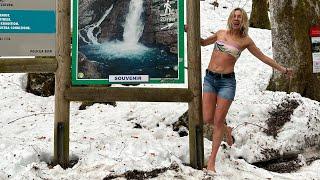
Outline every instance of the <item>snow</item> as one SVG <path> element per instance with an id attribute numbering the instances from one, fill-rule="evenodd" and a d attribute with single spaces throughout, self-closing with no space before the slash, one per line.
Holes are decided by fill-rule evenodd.
<path id="1" fill-rule="evenodd" d="M 72 102 L 70 109 L 70 159 L 79 158 L 79 162 L 73 167 L 65 170 L 58 166 L 49 169 L 46 163 L 53 157 L 54 97 L 40 97 L 25 92 L 26 74 L 0 74 L 0 118 L 0 179 L 102 179 L 110 174 L 118 175 L 130 170 L 144 170 L 149 171 L 157 168 L 168 167 L 173 164 L 178 164 L 178 171 L 168 170 L 154 179 L 301 179 L 320 179 L 320 160 L 315 161 L 309 165 L 304 164 L 302 168 L 296 172 L 283 174 L 272 172 L 253 166 L 247 162 L 256 162 L 264 158 L 261 152 L 266 147 L 276 149 L 283 153 L 290 151 L 302 152 L 299 158 L 303 159 L 306 155 L 319 152 L 320 130 L 319 124 L 320 110 L 319 102 L 302 97 L 299 93 L 271 92 L 265 90 L 272 73 L 272 69 L 258 60 L 247 51 L 244 51 L 238 61 L 235 70 L 237 82 L 237 89 L 236 96 L 227 116 L 227 123 L 234 128 L 233 133 L 236 140 L 233 146 L 224 148 L 219 148 L 216 167 L 218 173 L 214 176 L 202 170 L 197 170 L 185 165 L 189 163 L 189 136 L 181 137 L 172 130 L 172 125 L 188 108 L 187 103 L 117 102 L 117 107 L 101 104 L 95 104 L 85 110 L 77 110 L 81 102 Z M 244 7 L 247 12 L 251 12 L 251 1 L 246 0 L 230 1 L 219 1 L 220 6 L 214 10 L 210 0 L 201 1 L 201 31 L 202 37 L 207 37 L 214 31 L 226 27 L 226 21 L 230 11 L 237 6 Z M 269 112 L 285 99 L 296 99 L 300 104 L 291 117 L 291 122 L 286 123 L 276 139 L 263 133 L 260 127 L 265 127 Z M 268 56 L 272 56 L 271 37 L 271 31 L 250 28 L 249 34 L 261 50 Z M 202 47 L 202 76 L 208 64 L 213 46 Z M 205 162 L 209 156 L 211 149 L 211 141 L 204 139 Z M 309 139 L 315 146 L 309 147 L 305 142 L 305 138 Z M 186 87 L 186 85 L 167 85 L 162 87 Z M 137 124 L 141 125 L 142 129 L 132 128 Z M 158 87 L 162 85 L 140 85 Z M 227 5 L 227 9 L 221 8 Z"/>

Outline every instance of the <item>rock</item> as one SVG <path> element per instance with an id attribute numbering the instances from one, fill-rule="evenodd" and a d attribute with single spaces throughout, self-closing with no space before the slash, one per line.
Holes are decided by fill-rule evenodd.
<path id="1" fill-rule="evenodd" d="M 203 129 L 203 136 L 207 139 L 211 141 L 212 141 L 213 127 L 212 125 L 204 124 Z"/>
<path id="2" fill-rule="evenodd" d="M 107 0 L 82 0 L 80 4 L 79 2 L 78 13 L 78 21 L 79 29 L 81 29 L 89 24 L 95 23 L 96 22 L 102 17 L 106 10 L 110 8 L 114 2 L 111 0 L 105 1 Z"/>
<path id="3" fill-rule="evenodd" d="M 26 91 L 35 95 L 40 96 L 46 97 L 54 95 L 55 81 L 55 75 L 52 73 L 29 73 L 27 77 L 27 82 Z"/>
<path id="4" fill-rule="evenodd" d="M 180 127 L 178 131 L 179 136 L 181 137 L 188 136 L 188 129 L 184 127 Z"/>
<path id="5" fill-rule="evenodd" d="M 125 21 L 126 15 L 128 11 L 130 0 L 107 0 L 109 1 L 103 0 L 83 0 L 79 5 L 79 19 L 78 23 L 79 25 L 79 29 L 83 29 L 87 26 L 95 23 L 99 21 L 110 7 L 113 6 L 113 7 L 108 16 L 104 19 L 100 25 L 100 29 L 95 29 L 95 33 L 102 31 L 98 37 L 98 41 L 101 42 L 112 40 L 123 40 L 123 25 Z M 83 30 L 79 32 L 84 33 Z"/>
<path id="6" fill-rule="evenodd" d="M 135 122 L 135 126 L 133 128 L 143 129 L 142 128 L 142 126 L 140 124 L 136 123 Z"/>
<path id="7" fill-rule="evenodd" d="M 89 79 L 98 79 L 102 76 L 98 69 L 98 63 L 94 61 L 89 60 L 83 53 L 79 52 L 78 53 L 78 65 L 79 69 L 78 72 L 80 73 L 77 75 L 82 77 L 80 78 Z"/>
<path id="8" fill-rule="evenodd" d="M 123 25 L 125 24 L 126 17 L 129 10 L 129 8 L 130 0 L 118 0 L 113 3 L 113 8 L 109 14 L 101 24 L 101 34 L 99 38 L 99 42 L 102 42 L 116 40 L 122 41 L 123 39 L 123 35 L 124 29 Z M 98 4 L 99 8 L 101 5 L 99 6 Z"/>
<path id="9" fill-rule="evenodd" d="M 173 126 L 173 131 L 178 131 L 178 132 L 180 136 L 183 135 L 184 137 L 186 131 L 185 129 L 189 130 L 188 129 L 188 111 L 186 111 L 183 115 L 179 117 L 178 121 L 177 121 L 172 124 Z M 205 124 L 204 123 L 203 130 L 203 136 L 209 140 L 212 140 L 213 127 L 209 125 Z M 181 132 L 181 135 L 180 134 Z"/>
<path id="10" fill-rule="evenodd" d="M 188 111 L 186 111 L 183 115 L 179 117 L 178 121 L 177 121 L 172 124 L 173 126 L 173 131 L 179 131 L 180 127 L 186 127 L 188 130 Z"/>
<path id="11" fill-rule="evenodd" d="M 175 31 L 176 30 L 168 30 L 166 31 L 160 31 L 155 34 L 156 39 L 156 43 L 162 44 L 163 45 L 168 46 L 174 50 L 174 49 L 176 50 L 177 49 L 176 45 L 177 39 L 177 35 Z M 176 52 L 171 52 L 174 53 L 178 53 Z"/>
<path id="12" fill-rule="evenodd" d="M 87 107 L 90 106 L 94 105 L 96 103 L 104 104 L 106 105 L 110 105 L 114 107 L 116 107 L 116 102 L 97 102 L 87 101 L 83 101 L 81 105 L 80 105 L 78 109 L 81 110 L 86 110 Z"/>
<path id="13" fill-rule="evenodd" d="M 177 24 L 178 22 L 176 17 L 178 12 L 176 12 L 177 5 L 176 1 L 170 4 L 172 8 L 173 14 L 164 15 L 164 9 L 163 5 L 166 0 L 148 0 L 145 2 L 145 6 L 144 17 L 145 25 L 144 30 L 140 42 L 148 46 L 153 45 L 163 46 L 167 46 L 171 53 L 177 54 Z"/>

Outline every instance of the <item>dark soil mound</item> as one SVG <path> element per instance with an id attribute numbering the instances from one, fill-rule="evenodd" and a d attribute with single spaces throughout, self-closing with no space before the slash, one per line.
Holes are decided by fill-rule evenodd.
<path id="1" fill-rule="evenodd" d="M 270 112 L 269 113 L 270 116 L 267 121 L 267 125 L 268 127 L 262 132 L 265 132 L 267 135 L 272 136 L 275 138 L 276 138 L 279 131 L 283 126 L 286 122 L 289 122 L 293 113 L 293 112 L 299 105 L 298 101 L 294 99 L 285 99 L 281 104 L 277 105 L 277 107 Z"/>
<path id="2" fill-rule="evenodd" d="M 269 160 L 269 161 L 254 163 L 252 164 L 254 165 L 261 168 L 266 169 L 266 170 L 281 173 L 289 173 L 297 171 L 302 166 L 302 162 L 301 161 L 298 157 L 298 155 L 292 155 L 288 156 L 284 156 L 280 158 L 276 159 Z"/>
<path id="3" fill-rule="evenodd" d="M 121 177 L 130 180 L 130 179 L 141 180 L 152 178 L 154 178 L 158 176 L 158 175 L 167 171 L 168 170 L 173 170 L 178 171 L 179 167 L 177 164 L 173 164 L 169 167 L 155 169 L 151 171 L 140 171 L 138 170 L 128 171 L 123 174 L 117 175 L 110 175 L 106 176 L 103 180 L 109 180 Z"/>

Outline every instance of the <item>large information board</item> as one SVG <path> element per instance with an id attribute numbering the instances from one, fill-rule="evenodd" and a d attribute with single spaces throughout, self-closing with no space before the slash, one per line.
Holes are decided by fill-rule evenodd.
<path id="1" fill-rule="evenodd" d="M 55 56 L 56 20 L 56 0 L 0 0 L 0 56 Z"/>
<path id="2" fill-rule="evenodd" d="M 111 84 L 118 83 L 124 84 L 147 83 L 184 83 L 184 36 L 183 21 L 184 17 L 183 8 L 183 0 L 113 0 L 97 1 L 73 0 L 73 21 L 72 72 L 72 85 L 79 85 Z"/>

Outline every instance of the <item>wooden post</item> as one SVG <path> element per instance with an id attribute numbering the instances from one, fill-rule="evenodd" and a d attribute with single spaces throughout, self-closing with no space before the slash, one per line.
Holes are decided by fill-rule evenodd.
<path id="1" fill-rule="evenodd" d="M 99 102 L 122 101 L 130 101 L 151 102 L 189 102 L 193 99 L 191 91 L 187 89 L 183 88 L 139 88 L 117 87 L 73 87 L 66 90 L 64 94 L 66 99 L 72 101 L 84 101 Z"/>
<path id="2" fill-rule="evenodd" d="M 71 79 L 70 75 L 71 59 L 70 54 L 71 50 L 70 48 L 71 44 L 70 31 L 70 10 L 71 5 L 69 0 L 58 0 L 57 7 L 57 25 L 56 48 L 56 58 L 58 62 L 58 67 L 55 76 L 55 103 L 54 126 L 54 163 L 60 164 L 63 168 L 67 168 L 69 161 L 69 126 L 70 102 L 64 98 L 64 91 L 70 87 L 70 83 Z"/>
<path id="3" fill-rule="evenodd" d="M 188 26 L 187 41 L 188 75 L 188 87 L 191 91 L 193 95 L 193 100 L 189 104 L 189 108 L 188 112 L 189 118 L 189 136 L 190 158 L 190 162 L 191 166 L 198 169 L 202 169 L 204 160 L 203 141 L 203 123 L 202 108 L 201 69 L 201 60 L 200 37 L 200 0 L 187 0 L 187 22 Z"/>
<path id="4" fill-rule="evenodd" d="M 23 73 L 27 73 L 25 72 L 32 73 L 43 73 L 47 72 L 51 73 L 56 71 L 57 67 L 57 61 L 55 57 L 43 58 L 45 57 L 37 57 L 33 59 L 29 58 L 13 59 L 5 59 L 1 58 L 0 61 L 0 73 L 18 73 L 16 72 Z"/>

